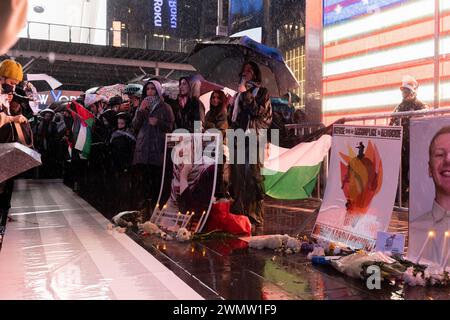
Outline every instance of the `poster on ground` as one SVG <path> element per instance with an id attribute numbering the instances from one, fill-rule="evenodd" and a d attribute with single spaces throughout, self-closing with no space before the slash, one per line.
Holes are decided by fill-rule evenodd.
<path id="1" fill-rule="evenodd" d="M 312 233 L 313 237 L 337 243 L 356 249 L 363 249 L 370 250 L 375 246 L 377 234 L 380 230 L 386 232 L 390 222 L 397 189 L 401 154 L 402 132 L 402 127 L 355 126 L 343 125 L 334 125 L 333 130 L 333 138 L 329 174 L 323 202 L 315 225 Z"/>
<path id="2" fill-rule="evenodd" d="M 214 198 L 217 177 L 218 153 L 221 136 L 217 133 L 191 134 L 174 134 L 166 134 L 165 159 L 161 188 L 158 203 L 151 218 L 152 222 L 165 229 L 175 231 L 183 226 L 192 232 L 200 232 L 207 220 Z"/>
<path id="3" fill-rule="evenodd" d="M 450 187 L 450 116 L 439 116 L 437 117 L 427 117 L 411 120 L 410 131 L 411 146 L 410 151 L 410 167 L 409 234 L 408 258 L 413 261 L 428 265 L 432 264 L 442 267 L 450 266 L 449 258 L 450 236 Z"/>

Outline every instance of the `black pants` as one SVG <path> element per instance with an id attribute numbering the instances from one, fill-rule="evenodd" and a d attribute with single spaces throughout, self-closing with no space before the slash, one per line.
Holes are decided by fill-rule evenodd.
<path id="1" fill-rule="evenodd" d="M 133 192 L 135 192 L 135 204 L 150 199 L 152 209 L 156 206 L 160 192 L 162 175 L 162 166 L 138 164 L 134 169 L 134 183 Z"/>
<path id="2" fill-rule="evenodd" d="M 0 226 L 6 226 L 9 209 L 11 208 L 11 202 L 12 194 L 14 186 L 14 181 L 13 179 L 9 179 L 4 183 L 2 192 L 0 194 Z"/>

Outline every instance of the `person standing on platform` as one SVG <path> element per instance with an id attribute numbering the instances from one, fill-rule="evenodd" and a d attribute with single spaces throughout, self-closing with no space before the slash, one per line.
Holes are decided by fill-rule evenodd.
<path id="1" fill-rule="evenodd" d="M 226 145 L 226 130 L 229 128 L 227 111 L 228 105 L 228 99 L 223 91 L 219 90 L 215 90 L 212 94 L 210 100 L 210 109 L 207 113 L 205 117 L 205 129 L 216 129 L 220 131 L 223 140 L 223 144 Z M 222 198 L 226 197 L 227 193 L 228 178 L 227 171 L 226 158 L 222 149 L 219 154 L 222 155 L 222 162 L 218 166 L 216 189 L 216 198 Z"/>
<path id="2" fill-rule="evenodd" d="M 131 210 L 131 204 L 129 200 L 131 196 L 131 181 L 130 170 L 132 162 L 136 140 L 130 127 L 131 123 L 130 115 L 126 112 L 122 112 L 117 115 L 117 128 L 113 133 L 110 142 L 111 165 L 112 169 L 112 174 L 114 181 L 112 181 L 113 193 L 114 209 L 118 212 L 126 210 Z"/>
<path id="3" fill-rule="evenodd" d="M 205 126 L 205 108 L 195 92 L 199 90 L 192 90 L 192 85 L 189 77 L 183 77 L 179 79 L 179 97 L 175 100 L 169 101 L 175 117 L 175 121 L 176 129 L 184 129 L 192 133 L 203 133 Z"/>
<path id="4" fill-rule="evenodd" d="M 10 109 L 10 104 L 13 99 L 13 94 L 15 90 L 15 86 L 19 84 L 23 79 L 23 70 L 21 64 L 18 63 L 12 60 L 4 60 L 0 65 L 0 143 L 7 143 L 16 142 L 14 138 L 14 130 L 15 124 L 22 124 L 27 123 L 27 119 L 22 115 L 11 116 Z M 0 243 L 5 231 L 7 220 L 9 210 L 11 206 L 11 201 L 14 185 L 14 180 L 12 178 L 0 183 Z"/>
<path id="5" fill-rule="evenodd" d="M 230 211 L 239 214 L 244 214 L 248 216 L 252 224 L 256 226 L 262 226 L 263 222 L 263 205 L 264 193 L 263 177 L 261 174 L 261 170 L 264 159 L 261 159 L 260 155 L 266 153 L 259 150 L 265 150 L 265 147 L 258 142 L 257 146 L 251 145 L 248 135 L 245 139 L 245 146 L 238 144 L 235 137 L 233 162 L 231 168 L 231 183 L 232 197 L 234 201 Z M 256 63 L 250 61 L 243 64 L 240 76 L 239 92 L 234 101 L 234 105 L 232 113 L 232 128 L 236 130 L 240 129 L 244 132 L 256 135 L 258 141 L 262 129 L 269 129 L 272 121 L 272 108 L 268 90 L 261 86 L 262 80 L 261 71 Z M 245 151 L 245 163 L 238 163 L 239 158 L 238 155 Z M 250 159 L 255 158 L 252 152 L 256 152 L 256 159 L 257 163 L 250 163 Z"/>
<path id="6" fill-rule="evenodd" d="M 138 183 L 138 187 L 135 192 L 143 192 L 141 200 L 146 200 L 149 196 L 151 209 L 155 207 L 158 199 L 161 184 L 163 163 L 164 162 L 165 138 L 167 133 L 172 133 L 175 119 L 171 108 L 168 104 L 164 102 L 163 93 L 163 89 L 161 83 L 155 80 L 151 80 L 144 85 L 141 105 L 136 113 L 132 122 L 132 126 L 137 138 L 133 161 L 137 169 L 137 179 L 141 179 Z"/>
<path id="7" fill-rule="evenodd" d="M 56 123 L 52 120 L 54 120 L 55 112 L 50 109 L 46 109 L 42 111 L 41 110 L 40 114 L 42 118 L 40 122 L 37 127 L 36 134 L 35 144 L 37 151 L 41 154 L 42 162 L 42 167 L 40 171 L 40 178 L 56 178 L 54 170 L 56 169 L 57 165 L 56 166 L 57 134 L 57 130 Z"/>
<path id="8" fill-rule="evenodd" d="M 420 110 L 428 109 L 429 107 L 422 102 L 417 97 L 417 93 L 419 85 L 415 78 L 406 75 L 403 79 L 400 89 L 402 93 L 402 102 L 395 108 L 394 113 L 401 112 L 419 111 Z M 405 117 L 399 118 L 391 118 L 390 125 L 403 126 L 403 133 L 402 150 L 401 154 L 402 158 L 402 197 L 404 200 L 408 200 L 409 194 L 409 160 L 410 140 L 409 135 L 410 117 Z"/>

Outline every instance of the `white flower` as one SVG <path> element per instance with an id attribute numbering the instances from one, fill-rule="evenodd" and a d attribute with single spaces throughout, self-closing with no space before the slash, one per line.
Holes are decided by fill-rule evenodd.
<path id="1" fill-rule="evenodd" d="M 272 236 L 274 237 L 267 238 L 266 241 L 265 247 L 274 250 L 280 248 L 282 245 L 282 237 L 278 236 Z"/>
<path id="2" fill-rule="evenodd" d="M 160 232 L 162 232 L 161 231 L 158 226 L 148 221 L 142 225 L 142 228 L 146 233 L 151 234 L 156 234 Z"/>
<path id="3" fill-rule="evenodd" d="M 273 236 L 261 237 L 255 237 L 250 239 L 249 242 L 249 247 L 261 250 L 265 248 L 275 250 L 281 248 L 283 244 L 283 236 L 277 235 L 271 235 Z"/>
<path id="4" fill-rule="evenodd" d="M 413 267 L 409 267 L 403 274 L 403 280 L 405 283 L 406 284 L 410 286 L 416 286 L 416 278 L 414 275 L 414 269 Z"/>
<path id="5" fill-rule="evenodd" d="M 288 254 L 292 254 L 295 252 L 291 249 L 289 248 L 287 249 L 286 249 L 285 253 Z"/>
<path id="6" fill-rule="evenodd" d="M 189 241 L 191 238 L 191 232 L 190 232 L 185 228 L 180 228 L 177 233 L 176 239 L 178 240 L 176 241 L 182 242 Z"/>
<path id="7" fill-rule="evenodd" d="M 295 252 L 299 252 L 301 249 L 301 242 L 294 238 L 289 238 L 286 244 L 286 247 L 290 249 Z"/>
<path id="8" fill-rule="evenodd" d="M 252 248 L 256 249 L 261 250 L 265 248 L 265 239 L 257 238 L 251 238 L 248 243 L 250 248 Z"/>

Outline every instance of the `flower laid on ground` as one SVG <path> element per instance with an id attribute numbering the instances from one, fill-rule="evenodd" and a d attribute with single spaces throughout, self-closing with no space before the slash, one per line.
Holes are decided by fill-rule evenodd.
<path id="1" fill-rule="evenodd" d="M 142 225 L 142 227 L 143 231 L 149 234 L 156 234 L 160 232 L 161 231 L 157 225 L 148 221 Z"/>
<path id="2" fill-rule="evenodd" d="M 189 241 L 191 238 L 191 232 L 189 231 L 185 228 L 180 228 L 177 233 L 176 237 L 177 241 L 182 242 Z"/>
<path id="3" fill-rule="evenodd" d="M 269 249 L 274 250 L 278 253 L 292 254 L 300 252 L 302 249 L 302 242 L 295 238 L 291 237 L 288 235 L 268 235 L 270 236 L 254 237 L 249 240 L 249 247 L 260 250 L 265 249 Z"/>

